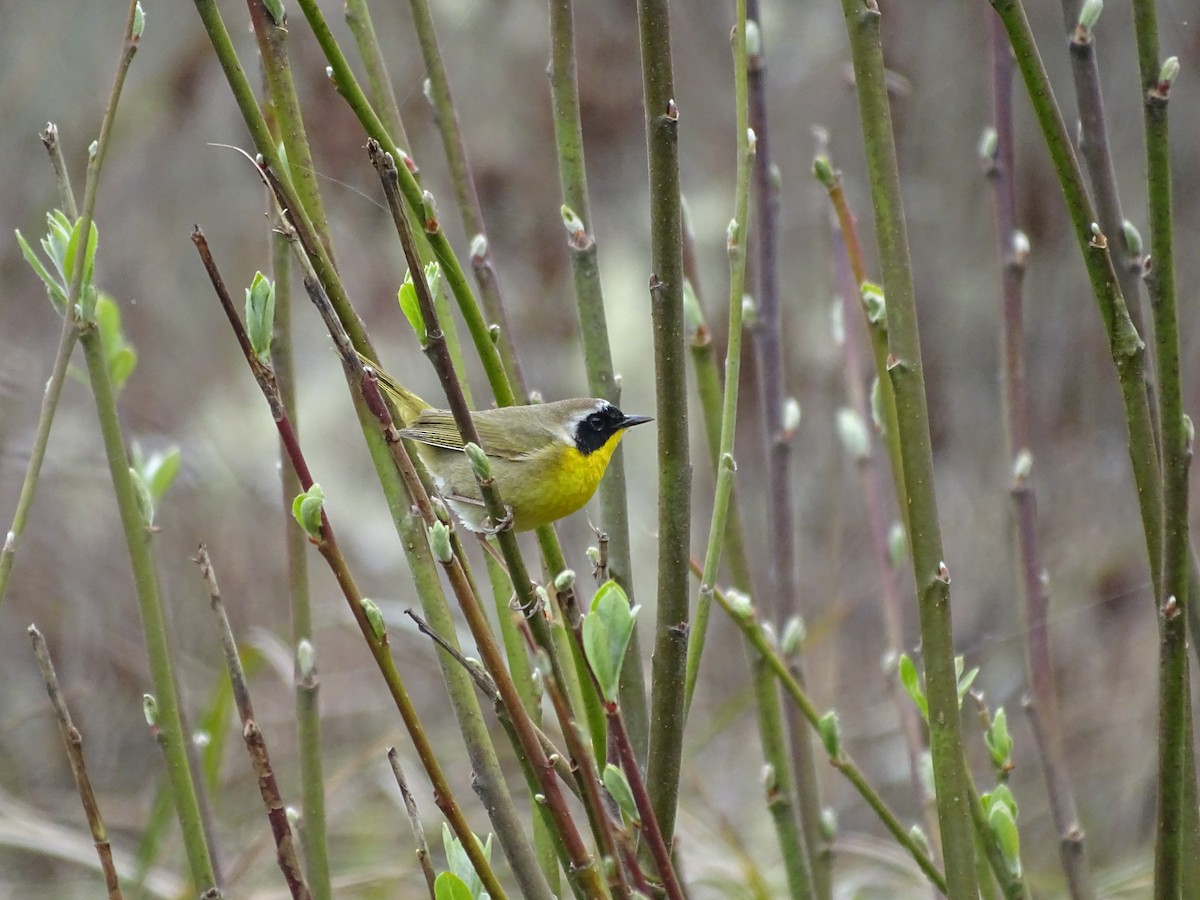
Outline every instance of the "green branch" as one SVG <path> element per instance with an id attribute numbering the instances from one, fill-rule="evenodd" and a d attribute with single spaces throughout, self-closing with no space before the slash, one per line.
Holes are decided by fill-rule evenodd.
<path id="1" fill-rule="evenodd" d="M 928 689 L 931 745 L 939 819 L 950 899 L 974 898 L 977 890 L 967 791 L 968 777 L 963 760 L 950 608 L 949 573 L 945 564 L 937 509 L 927 407 L 914 292 L 880 38 L 880 13 L 873 2 L 843 0 L 855 74 L 886 299 L 889 348 L 888 371 L 900 414 L 898 424 L 907 506 L 907 516 Z"/>
<path id="2" fill-rule="evenodd" d="M 620 406 L 620 385 L 615 377 L 590 208 L 580 115 L 574 39 L 573 0 L 550 0 L 550 81 L 559 175 L 563 200 L 563 217 L 567 230 L 582 344 L 590 394 Z M 617 447 L 599 489 L 601 527 L 608 537 L 608 567 L 610 576 L 621 585 L 632 604 L 634 597 L 630 551 L 626 480 L 623 449 Z M 621 691 L 622 713 L 639 759 L 645 761 L 648 737 L 648 714 L 638 632 L 635 628 L 622 672 Z"/>
<path id="3" fill-rule="evenodd" d="M 678 128 L 679 114 L 674 95 L 668 0 L 638 0 L 638 11 L 649 166 L 649 200 L 651 251 L 650 295 L 656 382 L 656 415 L 658 426 L 658 532 L 659 538 L 656 630 L 652 664 L 650 735 L 647 781 L 655 812 L 667 844 L 672 840 L 676 815 L 685 717 L 684 708 L 689 620 L 688 566 L 690 537 L 691 484 L 684 343 L 681 205 L 679 187 Z"/>

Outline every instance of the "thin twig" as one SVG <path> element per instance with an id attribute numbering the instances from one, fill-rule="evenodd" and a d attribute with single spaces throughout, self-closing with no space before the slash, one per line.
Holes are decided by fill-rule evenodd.
<path id="1" fill-rule="evenodd" d="M 389 762 L 401 793 L 416 845 L 415 853 L 424 876 L 430 897 L 435 898 L 434 882 L 436 878 L 416 801 L 409 788 L 401 766 L 398 753 L 395 747 L 388 747 L 387 754 Z"/>
<path id="2" fill-rule="evenodd" d="M 814 729 L 818 729 L 821 716 L 802 685 L 793 676 L 786 661 L 781 657 L 764 631 L 752 604 L 736 603 L 719 588 L 714 588 L 714 598 L 777 678 L 781 687 L 791 698 Z M 914 839 L 880 795 L 870 785 L 859 768 L 845 751 L 841 750 L 838 756 L 830 759 L 830 763 L 849 780 L 896 840 L 912 857 L 934 886 L 947 894 L 946 879 L 925 851 Z M 693 574 L 700 576 L 700 565 L 693 560 L 691 564 Z"/>
<path id="3" fill-rule="evenodd" d="M 60 732 L 92 836 L 105 882 L 109 900 L 121 900 L 122 894 L 113 858 L 112 850 L 97 800 L 90 781 L 83 752 L 83 737 L 73 722 L 57 677 L 49 651 L 44 638 L 36 626 L 31 624 L 27 630 L 32 642 L 34 652 L 58 722 Z"/>
<path id="4" fill-rule="evenodd" d="M 1065 758 L 1048 629 L 1049 578 L 1042 565 L 1037 525 L 1037 503 L 1031 469 L 1032 453 L 1024 359 L 1023 286 L 1027 246 L 1017 227 L 1011 50 L 998 16 L 989 16 L 992 56 L 992 93 L 996 149 L 987 171 L 993 194 L 998 259 L 1001 267 L 1001 315 L 1007 447 L 1012 473 L 1011 494 L 1019 580 L 1024 609 L 1026 663 L 1031 695 L 1024 705 L 1034 723 L 1033 734 L 1046 784 L 1051 813 L 1059 838 L 1059 853 L 1072 898 L 1082 900 L 1095 896 L 1081 828 Z"/>
<path id="5" fill-rule="evenodd" d="M 949 896 L 954 900 L 975 896 L 977 891 L 966 790 L 969 776 L 964 767 L 951 620 L 950 577 L 944 558 L 936 496 L 927 405 L 914 290 L 880 35 L 880 12 L 875 3 L 842 0 L 857 84 L 858 102 L 868 163 L 884 287 L 890 352 L 888 371 L 902 415 L 897 423 L 906 492 L 909 541 L 921 629 L 928 698 L 934 776 Z"/>
<path id="6" fill-rule="evenodd" d="M 257 723 L 238 649 L 221 597 L 214 568 L 205 545 L 201 543 L 196 559 L 206 586 L 221 642 L 234 699 L 243 728 L 243 736 L 259 786 L 276 847 L 277 861 L 294 900 L 312 900 L 300 866 L 288 817 L 269 757 L 264 737 Z"/>

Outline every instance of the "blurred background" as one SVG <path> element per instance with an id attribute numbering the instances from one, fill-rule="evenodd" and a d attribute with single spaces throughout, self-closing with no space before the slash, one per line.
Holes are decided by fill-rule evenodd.
<path id="1" fill-rule="evenodd" d="M 190 557 L 207 541 L 236 632 L 266 660 L 252 681 L 258 712 L 289 802 L 297 796 L 289 636 L 275 431 L 197 260 L 188 234 L 200 223 L 233 289 L 269 265 L 265 200 L 252 166 L 226 144 L 249 148 L 248 137 L 191 3 L 148 4 L 145 36 L 128 78 L 98 201 L 98 282 L 118 300 L 140 363 L 120 398 L 125 428 L 149 452 L 180 446 L 184 469 L 159 513 L 158 559 L 186 703 L 196 719 L 225 675 L 202 584 Z M 1072 779 L 1098 880 L 1110 893 L 1147 884 L 1154 804 L 1156 628 L 1117 387 L 1107 344 L 1039 132 L 1017 86 L 1019 222 L 1033 243 L 1026 282 L 1027 354 L 1042 545 L 1054 597 L 1051 628 Z M 987 4 L 881 4 L 918 299 L 957 645 L 993 708 L 1006 707 L 1017 742 L 1014 784 L 1030 881 L 1040 895 L 1061 892 L 1054 831 L 1021 702 L 1025 689 L 998 371 L 998 279 L 990 197 L 976 148 L 990 114 Z M 161 759 L 141 717 L 141 694 L 150 689 L 130 573 L 88 387 L 74 379 L 65 387 L 33 513 L 0 622 L 0 895 L 91 898 L 102 891 L 88 834 L 24 629 L 35 621 L 50 641 L 116 849 L 135 849 L 161 781 Z M 846 390 L 830 313 L 835 305 L 825 196 L 810 178 L 815 126 L 826 129 L 871 258 L 874 248 L 844 24 L 837 3 L 763 2 L 771 144 L 782 178 L 781 276 L 788 392 L 804 409 L 793 450 L 800 592 L 793 602 L 807 623 L 807 682 L 819 707 L 838 709 L 848 748 L 908 823 L 918 819 L 894 705 L 881 666 L 884 638 L 859 482 L 833 427 Z M 518 348 L 530 384 L 550 400 L 586 393 L 551 127 L 546 8 L 526 0 L 441 0 L 433 8 Z M 38 132 L 57 123 L 79 194 L 119 48 L 125 3 L 43 4 L 0 3 L 0 122 L 0 521 L 11 522 L 61 324 L 14 241 L 14 228 L 35 242 L 58 198 Z M 576 18 L 588 176 L 615 361 L 628 413 L 653 413 L 645 145 L 634 4 L 579 3 Z M 332 580 L 314 555 L 313 576 L 334 865 L 341 897 L 417 897 L 407 828 L 382 748 L 409 746 Z M 470 801 L 469 774 L 429 644 L 403 625 L 414 595 L 327 336 L 309 304 L 296 312 L 302 439 L 362 588 L 385 608 L 402 670 L 462 795 Z M 736 631 L 715 614 L 685 751 L 679 848 L 696 897 L 729 896 L 751 862 L 782 891 L 777 849 L 762 793 L 746 660 Z M 292 10 L 291 55 L 344 279 L 389 369 L 424 397 L 442 396 L 394 300 L 404 267 L 356 121 L 325 78 L 325 62 L 298 11 Z M 723 237 L 733 206 L 732 5 L 680 0 L 672 8 L 682 184 L 693 218 L 707 312 L 722 352 L 728 279 Z M 1196 285 L 1200 280 L 1200 117 L 1195 116 L 1200 29 L 1192 0 L 1166 0 L 1158 5 L 1164 52 L 1181 58 L 1172 122 L 1186 407 L 1195 415 L 1200 378 Z M 1111 4 L 1096 34 L 1124 214 L 1146 234 L 1140 96 L 1128 5 Z M 373 7 L 415 158 L 461 258 L 466 256 L 406 4 Z M 213 794 L 222 863 L 237 897 L 284 895 L 243 749 L 232 742 Z M 836 866 L 846 896 L 900 896 L 912 885 L 891 869 L 896 852 L 854 791 L 822 763 L 823 801 L 837 811 L 845 841 Z M 656 525 L 654 435 L 638 430 L 625 442 L 642 647 L 652 645 Z M 752 349 L 744 373 L 738 485 L 757 563 L 765 566 L 765 471 Z M 1059 4 L 1030 4 L 1033 24 L 1069 124 L 1076 118 Z M 693 552 L 703 551 L 713 483 L 696 418 Z M 584 573 L 591 533 L 582 512 L 560 526 L 570 563 Z M 156 869 L 156 897 L 178 893 L 183 853 L 169 844 Z M 220 4 L 247 69 L 255 60 L 244 5 Z M 982 741 L 966 718 L 980 788 L 990 783 Z M 407 766 L 431 824 L 435 811 L 414 758 Z M 340 3 L 322 5 L 348 48 Z M 906 602 L 907 649 L 917 649 L 916 614 Z M 475 804 L 468 813 L 480 833 L 488 822 Z"/>

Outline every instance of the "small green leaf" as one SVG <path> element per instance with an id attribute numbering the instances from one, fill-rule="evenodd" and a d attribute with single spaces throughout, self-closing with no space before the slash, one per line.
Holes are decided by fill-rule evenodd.
<path id="1" fill-rule="evenodd" d="M 275 307 L 275 285 L 259 271 L 255 275 L 250 286 L 246 291 L 245 309 L 246 329 L 253 350 L 259 361 L 265 364 L 269 362 L 271 344 L 273 336 L 273 323 Z"/>
<path id="2" fill-rule="evenodd" d="M 482 882 L 461 842 L 456 838 L 447 825 L 443 822 L 443 844 L 450 873 L 454 874 L 468 890 L 468 896 L 474 900 L 489 896 L 483 890 Z M 486 860 L 491 861 L 492 843 L 491 834 L 485 843 L 481 843 L 476 835 L 471 836 L 480 847 Z"/>
<path id="3" fill-rule="evenodd" d="M 172 447 L 164 453 L 152 455 L 142 470 L 145 480 L 156 503 L 161 500 L 177 476 L 181 466 L 181 450 L 177 447 Z"/>
<path id="4" fill-rule="evenodd" d="M 914 663 L 907 654 L 901 654 L 898 666 L 898 670 L 902 685 L 920 712 L 924 720 L 928 723 L 928 709 L 927 700 L 920 683 L 920 679 Z"/>
<path id="5" fill-rule="evenodd" d="M 427 331 L 415 288 L 409 273 L 398 291 L 398 301 L 401 309 L 423 348 L 427 342 Z"/>
<path id="6" fill-rule="evenodd" d="M 83 267 L 81 287 L 85 288 L 91 285 L 93 280 L 95 256 L 98 242 L 98 231 L 94 220 L 90 228 L 84 251 Z M 82 219 L 75 221 L 70 234 L 70 238 L 63 256 L 63 270 L 68 286 L 73 276 L 76 256 L 78 252 Z M 83 317 L 85 321 L 91 321 L 91 310 L 85 303 L 83 311 Z"/>
<path id="7" fill-rule="evenodd" d="M 145 13 L 140 0 L 135 5 L 134 16 L 130 33 L 131 40 L 139 41 L 143 34 L 145 26 Z"/>
<path id="8" fill-rule="evenodd" d="M 1010 872 L 1015 876 L 1020 877 L 1022 873 L 1019 844 L 1019 834 L 1014 815 L 1008 806 L 1003 803 L 994 803 L 991 807 L 988 814 L 988 822 L 996 838 Z"/>
<path id="9" fill-rule="evenodd" d="M 442 285 L 441 274 L 442 272 L 440 264 L 435 260 L 426 264 L 424 268 L 424 274 L 427 286 L 429 287 L 430 295 L 432 304 L 436 307 L 441 295 Z"/>
<path id="10" fill-rule="evenodd" d="M 603 773 L 603 782 L 609 793 L 618 805 L 625 817 L 633 823 L 640 823 L 640 817 L 633 794 L 623 770 L 609 762 L 605 767 Z"/>
<path id="11" fill-rule="evenodd" d="M 610 580 L 600 587 L 592 601 L 591 610 L 585 618 L 582 626 L 585 655 L 597 679 L 604 697 L 608 702 L 616 702 L 622 662 L 635 627 L 638 606 L 631 608 L 626 594 L 617 582 Z"/>
<path id="12" fill-rule="evenodd" d="M 35 273 L 44 282 L 50 300 L 55 309 L 60 315 L 64 313 L 66 305 L 66 296 L 65 292 L 58 282 L 52 277 L 36 254 L 29 245 L 19 230 L 15 230 L 16 238 L 23 256 Z"/>
<path id="13" fill-rule="evenodd" d="M 132 373 L 136 367 L 137 357 L 136 352 L 128 347 L 123 347 L 115 353 L 109 361 L 109 375 L 115 391 L 119 391 Z"/>
<path id="14" fill-rule="evenodd" d="M 106 294 L 101 294 L 91 303 L 83 303 L 84 308 L 93 310 L 91 321 L 96 323 L 114 391 L 119 392 L 136 366 L 137 357 L 136 353 L 126 340 L 122 330 L 120 309 L 113 298 Z"/>
<path id="15" fill-rule="evenodd" d="M 471 892 L 465 883 L 454 873 L 448 871 L 440 873 L 435 880 L 434 887 L 435 900 L 472 900 Z"/>
<path id="16" fill-rule="evenodd" d="M 322 490 L 318 484 L 314 483 L 305 493 L 299 495 L 294 499 L 292 510 L 294 518 L 312 540 L 317 541 L 321 540 L 321 523 L 324 495 Z"/>
<path id="17" fill-rule="evenodd" d="M 1013 746 L 1013 740 L 1007 729 L 1006 716 L 1005 710 L 1001 706 L 992 719 L 991 725 L 985 734 L 985 740 L 994 766 L 1002 771 L 1011 768 L 1011 757 Z"/>

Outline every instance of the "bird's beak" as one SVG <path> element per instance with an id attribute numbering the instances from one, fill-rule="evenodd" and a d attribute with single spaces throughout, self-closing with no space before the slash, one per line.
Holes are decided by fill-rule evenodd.
<path id="1" fill-rule="evenodd" d="M 627 428 L 653 421 L 652 417 L 642 416 L 626 416 L 621 424 L 621 428 Z"/>

